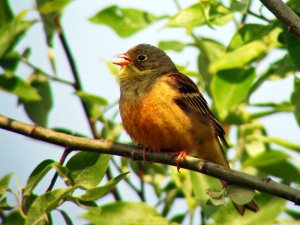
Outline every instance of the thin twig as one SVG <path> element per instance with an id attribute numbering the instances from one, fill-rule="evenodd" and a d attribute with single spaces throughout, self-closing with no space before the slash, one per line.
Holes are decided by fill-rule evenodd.
<path id="1" fill-rule="evenodd" d="M 260 0 L 280 21 L 287 26 L 289 32 L 293 33 L 296 36 L 300 39 L 300 19 L 295 12 L 294 12 L 281 0 Z"/>
<path id="2" fill-rule="evenodd" d="M 111 192 L 115 198 L 117 202 L 118 201 L 122 201 L 122 197 L 119 192 L 116 188 L 116 187 L 112 189 Z M 106 173 L 107 178 L 108 180 L 112 180 L 113 178 L 111 168 L 112 167 L 108 167 Z"/>
<path id="3" fill-rule="evenodd" d="M 141 195 L 141 191 L 129 180 L 131 179 L 128 179 L 127 175 L 124 179 L 127 184 L 136 192 L 140 199 L 140 200 L 144 201 Z M 112 158 L 111 160 L 113 164 L 118 171 L 119 173 L 123 173 L 124 171 L 121 170 L 121 169 L 113 157 Z"/>
<path id="4" fill-rule="evenodd" d="M 257 18 L 265 21 L 269 23 L 270 23 L 270 20 L 262 15 L 257 14 L 250 10 L 247 11 L 248 14 L 253 16 Z"/>
<path id="5" fill-rule="evenodd" d="M 75 83 L 74 87 L 76 91 L 79 91 L 84 90 L 83 89 L 76 63 L 70 48 L 66 37 L 63 29 L 61 25 L 59 19 L 61 18 L 57 17 L 55 20 L 60 41 L 61 41 L 62 45 L 67 57 L 75 82 Z M 96 140 L 100 138 L 100 136 L 96 129 L 96 122 L 91 116 L 87 105 L 81 98 L 81 103 L 83 107 L 85 114 L 86 117 L 88 121 L 89 126 L 93 136 Z M 119 201 L 121 200 L 121 196 L 116 187 L 112 192 L 113 195 L 116 200 Z M 111 168 L 110 170 L 109 166 L 106 173 L 106 175 L 110 180 L 112 177 Z"/>
<path id="6" fill-rule="evenodd" d="M 246 12 L 244 12 L 242 17 L 241 20 L 240 24 L 244 24 L 246 22 L 248 14 L 248 12 L 251 6 L 252 2 L 252 0 L 250 0 L 247 6 L 247 8 Z"/>
<path id="7" fill-rule="evenodd" d="M 48 78 L 54 81 L 56 81 L 60 83 L 69 85 L 74 87 L 75 84 L 72 82 L 62 79 L 57 76 L 51 75 L 43 70 L 32 63 L 27 59 L 23 57 L 20 57 L 20 60 L 28 66 L 35 70 L 39 71 L 43 74 Z"/>
<path id="8" fill-rule="evenodd" d="M 137 160 L 144 160 L 143 152 L 140 148 L 133 146 L 121 144 L 107 140 L 96 140 L 74 136 L 58 132 L 41 127 L 27 124 L 14 120 L 4 116 L 0 115 L 0 128 L 24 135 L 28 137 L 46 142 L 65 147 L 67 146 L 69 149 L 76 150 L 96 152 L 106 154 L 117 155 Z M 300 190 L 288 186 L 268 179 L 264 179 L 238 171 L 228 169 L 222 166 L 200 159 L 188 156 L 182 161 L 180 167 L 198 172 L 224 180 L 228 182 L 271 194 L 288 200 L 293 202 L 297 205 L 300 205 Z M 177 165 L 177 156 L 173 154 L 169 154 L 160 152 L 147 152 L 147 160 L 158 163 L 175 166 Z"/>
<path id="9" fill-rule="evenodd" d="M 62 166 L 63 165 L 67 157 L 71 151 L 69 150 L 71 149 L 66 148 L 61 157 L 59 162 Z M 58 173 L 56 171 L 55 174 L 52 179 L 50 184 L 46 191 L 47 192 L 51 191 L 53 188 L 56 181 L 58 177 Z"/>
<path id="10" fill-rule="evenodd" d="M 63 30 L 60 24 L 60 22 L 58 18 L 57 17 L 56 24 L 56 25 L 58 29 L 59 38 L 61 42 L 71 68 L 72 73 L 75 81 L 75 85 L 74 88 L 78 91 L 84 90 L 83 89 L 76 63 L 68 43 L 67 39 Z M 87 105 L 82 99 L 81 101 L 85 114 L 85 115 L 88 121 L 89 126 L 93 136 L 96 140 L 100 138 L 99 134 L 96 129 L 96 121 L 92 119 Z M 116 187 L 112 192 L 113 195 L 116 200 L 119 201 L 121 200 L 121 196 L 118 191 Z M 111 168 L 110 170 L 109 166 L 106 173 L 106 175 L 110 180 L 112 177 Z"/>
<path id="11" fill-rule="evenodd" d="M 78 91 L 82 91 L 83 90 L 82 85 L 76 63 L 68 43 L 67 39 L 63 30 L 60 24 L 59 18 L 56 18 L 55 22 L 56 22 L 57 29 L 60 41 L 61 41 L 62 45 L 63 48 L 66 54 L 67 59 L 69 63 L 75 82 L 74 88 Z M 91 119 L 91 117 L 87 104 L 82 100 L 81 99 L 81 103 L 84 109 L 85 114 L 92 133 L 95 139 L 99 139 L 99 135 L 96 129 L 95 122 L 95 121 Z"/>

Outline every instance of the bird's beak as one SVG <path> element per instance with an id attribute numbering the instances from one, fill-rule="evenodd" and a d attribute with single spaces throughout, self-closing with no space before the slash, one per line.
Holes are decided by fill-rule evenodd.
<path id="1" fill-rule="evenodd" d="M 126 54 L 119 54 L 114 57 L 119 58 L 121 59 L 117 60 L 115 60 L 111 63 L 121 66 L 125 66 L 128 65 L 131 61 L 132 60 L 130 56 L 129 55 L 125 53 Z"/>

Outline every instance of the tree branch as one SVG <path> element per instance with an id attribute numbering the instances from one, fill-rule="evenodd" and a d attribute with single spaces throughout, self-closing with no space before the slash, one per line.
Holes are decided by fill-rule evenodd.
<path id="1" fill-rule="evenodd" d="M 108 140 L 95 140 L 87 138 L 78 137 L 58 132 L 37 126 L 33 125 L 29 125 L 0 115 L 0 128 L 24 135 L 31 138 L 54 144 L 73 150 L 88 151 L 121 156 L 137 160 L 143 160 L 143 151 L 137 147 L 118 143 Z M 181 168 L 184 168 L 212 176 L 226 181 L 232 184 L 235 184 L 247 187 L 283 198 L 293 202 L 297 205 L 300 205 L 300 190 L 295 189 L 288 186 L 268 179 L 264 179 L 247 174 L 239 171 L 231 170 L 216 164 L 196 158 L 187 156 L 186 159 L 181 162 Z M 149 152 L 147 155 L 147 160 L 158 163 L 176 166 L 176 155 L 159 152 Z"/>
<path id="2" fill-rule="evenodd" d="M 287 5 L 286 6 L 282 0 L 260 0 L 279 20 L 287 26 L 289 32 L 293 33 L 295 35 L 300 39 L 300 19 L 295 12 L 293 12 Z"/>

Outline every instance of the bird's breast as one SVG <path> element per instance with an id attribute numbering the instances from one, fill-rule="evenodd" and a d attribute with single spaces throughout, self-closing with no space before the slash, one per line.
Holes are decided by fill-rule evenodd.
<path id="1" fill-rule="evenodd" d="M 163 149 L 178 150 L 186 148 L 194 142 L 193 133 L 193 124 L 190 118 L 174 103 L 173 99 L 176 93 L 165 83 L 161 82 L 160 84 L 156 85 L 146 94 L 138 98 L 133 99 L 131 98 L 127 99 L 121 96 L 120 103 L 120 111 L 125 130 L 126 130 L 130 137 L 143 146 L 149 147 L 155 150 Z"/>

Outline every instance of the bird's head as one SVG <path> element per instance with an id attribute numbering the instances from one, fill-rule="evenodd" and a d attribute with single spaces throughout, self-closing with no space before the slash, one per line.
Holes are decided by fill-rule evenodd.
<path id="1" fill-rule="evenodd" d="M 148 44 L 139 44 L 129 49 L 126 53 L 117 55 L 116 57 L 121 59 L 113 62 L 115 64 L 123 67 L 122 69 L 125 73 L 129 73 L 132 75 L 154 74 L 159 75 L 163 73 L 171 71 L 176 69 L 175 65 L 166 53 L 160 49 L 155 47 Z"/>

